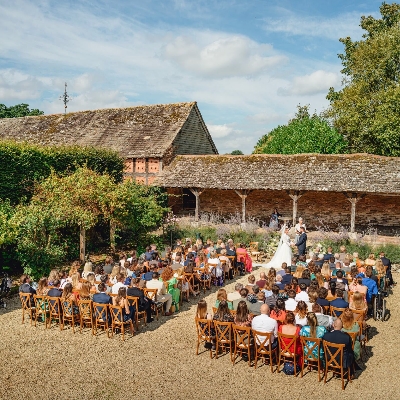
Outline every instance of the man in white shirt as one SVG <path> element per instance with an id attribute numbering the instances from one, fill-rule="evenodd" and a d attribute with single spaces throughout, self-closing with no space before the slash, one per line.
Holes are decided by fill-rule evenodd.
<path id="1" fill-rule="evenodd" d="M 288 291 L 288 298 L 285 302 L 285 307 L 286 311 L 293 311 L 296 309 L 297 305 L 297 301 L 295 300 L 296 294 L 296 292 L 292 289 Z"/>
<path id="2" fill-rule="evenodd" d="M 302 283 L 299 285 L 301 292 L 296 295 L 295 297 L 295 301 L 298 302 L 302 300 L 303 301 L 307 303 L 309 303 L 309 297 L 306 290 L 307 290 L 307 285 L 304 283 Z"/>
<path id="3" fill-rule="evenodd" d="M 152 280 L 146 282 L 146 288 L 151 289 L 157 289 L 157 296 L 156 300 L 157 302 L 161 302 L 166 304 L 166 311 L 168 311 L 164 314 L 167 316 L 173 315 L 169 311 L 171 307 L 172 301 L 172 295 L 168 293 L 167 292 L 165 287 L 164 282 L 160 281 L 159 279 L 159 275 L 156 271 L 155 273 L 154 271 Z"/>
<path id="4" fill-rule="evenodd" d="M 126 287 L 128 286 L 124 285 L 125 277 L 125 275 L 120 273 L 121 274 L 118 274 L 116 278 L 117 278 L 117 283 L 112 286 L 112 291 L 111 289 L 112 294 L 118 294 L 119 289 L 122 287 Z"/>
<path id="5" fill-rule="evenodd" d="M 261 314 L 253 318 L 252 323 L 252 329 L 261 332 L 273 332 L 273 340 L 271 344 L 272 348 L 276 348 L 278 341 L 274 339 L 277 337 L 278 327 L 277 321 L 269 317 L 270 310 L 268 304 L 263 304 L 260 309 Z M 260 335 L 255 337 L 258 343 L 262 343 L 263 339 L 264 341 L 266 337 Z M 265 344 L 266 347 L 269 344 L 269 340 Z"/>
<path id="6" fill-rule="evenodd" d="M 241 297 L 240 292 L 243 287 L 243 284 L 239 283 L 238 282 L 235 286 L 235 292 L 231 293 L 228 293 L 227 297 L 228 301 L 232 301 L 237 299 L 241 299 Z"/>

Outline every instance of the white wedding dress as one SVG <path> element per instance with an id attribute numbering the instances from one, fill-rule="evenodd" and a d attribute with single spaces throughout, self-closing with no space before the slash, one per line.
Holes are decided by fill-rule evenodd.
<path id="1" fill-rule="evenodd" d="M 285 232 L 285 226 L 282 231 L 280 242 L 276 251 L 273 257 L 270 262 L 265 266 L 268 268 L 281 268 L 284 261 L 288 266 L 290 266 L 292 262 L 292 249 L 290 245 L 290 237 Z"/>

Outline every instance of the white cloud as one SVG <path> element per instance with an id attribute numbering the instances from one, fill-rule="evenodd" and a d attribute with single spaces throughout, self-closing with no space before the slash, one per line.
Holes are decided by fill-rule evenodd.
<path id="1" fill-rule="evenodd" d="M 318 70 L 306 75 L 295 77 L 288 87 L 278 89 L 278 94 L 285 96 L 294 95 L 298 95 L 302 96 L 307 95 L 313 95 L 322 93 L 326 94 L 329 88 L 340 84 L 340 78 L 337 73 L 320 70 Z"/>
<path id="2" fill-rule="evenodd" d="M 295 14 L 289 11 L 284 10 L 281 17 L 267 18 L 264 25 L 265 31 L 286 33 L 292 35 L 300 35 L 316 37 L 321 37 L 336 40 L 343 37 L 349 36 L 355 39 L 361 38 L 362 30 L 359 26 L 360 22 L 360 13 L 356 12 L 346 13 L 334 17 L 328 18 L 321 16 L 308 16 Z"/>
<path id="3" fill-rule="evenodd" d="M 229 135 L 233 132 L 233 128 L 229 126 L 226 124 L 220 125 L 208 124 L 207 126 L 210 133 L 213 138 L 221 138 L 225 137 Z"/>
<path id="4" fill-rule="evenodd" d="M 6 69 L 4 70 L 0 70 L 0 99 L 5 99 L 9 101 L 26 101 L 40 97 L 43 86 L 42 82 L 37 78 L 13 69 Z"/>
<path id="5" fill-rule="evenodd" d="M 205 45 L 201 45 L 197 43 L 190 37 L 180 36 L 175 39 L 166 45 L 164 53 L 167 59 L 171 60 L 184 69 L 190 72 L 207 77 L 216 78 L 223 78 L 235 76 L 248 76 L 260 74 L 268 69 L 286 61 L 286 57 L 279 55 L 275 55 L 271 46 L 267 44 L 259 44 L 245 37 L 233 35 L 217 39 Z"/>

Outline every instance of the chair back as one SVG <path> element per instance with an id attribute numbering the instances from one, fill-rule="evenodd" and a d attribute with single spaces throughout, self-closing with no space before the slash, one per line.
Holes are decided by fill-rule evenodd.
<path id="1" fill-rule="evenodd" d="M 340 318 L 341 314 L 345 311 L 345 308 L 340 308 L 331 306 L 330 308 L 331 316 L 333 317 Z"/>
<path id="2" fill-rule="evenodd" d="M 24 293 L 20 292 L 19 294 L 21 303 L 21 306 L 23 310 L 28 310 L 35 305 L 33 303 L 32 301 L 31 294 L 29 293 Z"/>
<path id="3" fill-rule="evenodd" d="M 354 321 L 358 323 L 360 328 L 365 319 L 366 310 L 357 310 L 351 309 L 352 312 L 354 317 Z"/>
<path id="4" fill-rule="evenodd" d="M 298 338 L 298 335 L 294 335 L 284 334 L 280 332 L 278 332 L 278 336 L 279 348 L 280 353 L 286 357 L 290 357 L 294 358 L 296 353 L 295 354 L 296 348 L 296 342 Z M 285 339 L 289 339 L 289 341 L 285 342 L 284 338 Z M 293 351 L 292 352 L 291 347 L 293 347 Z"/>
<path id="5" fill-rule="evenodd" d="M 259 242 L 250 242 L 249 245 L 249 251 L 252 252 L 258 252 L 258 250 Z"/>
<path id="6" fill-rule="evenodd" d="M 325 357 L 325 361 L 326 369 L 337 370 L 342 370 L 343 366 L 343 360 L 344 350 L 345 344 L 340 344 L 324 341 L 323 340 L 323 345 Z"/>
<path id="7" fill-rule="evenodd" d="M 113 325 L 118 325 L 123 323 L 123 310 L 121 306 L 117 305 L 109 305 L 109 309 L 112 322 Z"/>
<path id="8" fill-rule="evenodd" d="M 108 324 L 109 307 L 109 304 L 97 303 L 93 302 L 93 306 L 94 316 L 96 324 Z"/>
<path id="9" fill-rule="evenodd" d="M 43 312 L 47 309 L 47 296 L 41 295 L 34 295 L 34 300 L 35 308 L 38 313 Z"/>
<path id="10" fill-rule="evenodd" d="M 48 297 L 48 304 L 50 317 L 57 318 L 59 318 L 61 313 L 60 297 Z"/>
<path id="11" fill-rule="evenodd" d="M 263 332 L 252 329 L 252 333 L 254 338 L 254 342 L 256 351 L 259 354 L 267 354 L 271 352 L 272 348 L 272 342 L 274 338 L 274 333 L 272 332 Z"/>
<path id="12" fill-rule="evenodd" d="M 232 324 L 233 334 L 236 348 L 242 348 L 244 349 L 249 347 L 250 346 L 251 338 L 251 327 L 240 326 L 238 325 Z"/>
<path id="13" fill-rule="evenodd" d="M 73 302 L 71 299 L 67 299 L 61 298 L 60 300 L 61 302 L 62 310 L 64 318 L 71 318 L 73 315 Z"/>
<path id="14" fill-rule="evenodd" d="M 79 310 L 80 316 L 82 320 L 87 320 L 91 321 L 93 317 L 93 304 L 92 300 L 79 300 L 78 303 Z"/>
<path id="15" fill-rule="evenodd" d="M 201 319 L 196 317 L 195 320 L 198 339 L 198 340 L 203 341 L 210 341 L 211 339 L 211 320 L 205 319 Z"/>
<path id="16" fill-rule="evenodd" d="M 214 321 L 214 325 L 216 336 L 216 340 L 220 342 L 221 343 L 230 343 L 232 340 L 232 323 L 228 322 Z"/>
<path id="17" fill-rule="evenodd" d="M 216 307 L 212 307 L 213 314 L 214 316 L 217 312 L 218 308 Z"/>
<path id="18" fill-rule="evenodd" d="M 352 347 L 354 351 L 354 348 L 355 342 L 359 334 L 359 331 L 355 332 L 347 332 L 351 338 L 352 340 Z"/>
<path id="19" fill-rule="evenodd" d="M 329 315 L 330 313 L 330 306 L 328 305 L 326 306 L 321 306 L 323 309 L 323 314 L 325 315 Z"/>
<path id="20" fill-rule="evenodd" d="M 306 361 L 314 361 L 318 362 L 321 351 L 322 346 L 321 345 L 322 340 L 318 338 L 315 338 L 300 336 L 300 339 L 303 350 L 303 356 Z M 313 353 L 315 351 L 316 355 Z"/>
<path id="21" fill-rule="evenodd" d="M 156 302 L 158 290 L 156 289 L 150 289 L 144 288 L 143 291 L 145 296 L 155 302 Z"/>

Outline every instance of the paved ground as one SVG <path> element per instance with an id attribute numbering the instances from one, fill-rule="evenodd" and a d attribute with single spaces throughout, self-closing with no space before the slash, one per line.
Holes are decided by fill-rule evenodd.
<path id="1" fill-rule="evenodd" d="M 342 394 L 340 380 L 333 379 L 326 384 L 318 383 L 316 373 L 310 373 L 302 379 L 275 373 L 271 374 L 268 366 L 263 366 L 255 370 L 242 361 L 232 366 L 228 356 L 210 360 L 208 353 L 195 356 L 195 343 L 196 337 L 194 323 L 195 301 L 184 305 L 183 310 L 172 317 L 162 317 L 158 323 L 154 322 L 133 337 L 121 342 L 119 335 L 109 340 L 104 333 L 94 338 L 89 331 L 73 334 L 71 329 L 67 328 L 62 332 L 56 327 L 46 331 L 42 325 L 35 328 L 27 322 L 22 326 L 19 301 L 13 300 L 6 311 L 0 310 L 0 399 L 124 399 L 228 399 L 265 397 L 270 399 L 329 398 L 339 395 L 345 399 L 399 399 L 400 383 L 397 365 L 400 356 L 399 333 L 400 311 L 399 307 L 400 291 L 397 287 L 388 300 L 390 319 L 385 322 L 370 321 L 374 334 L 367 346 L 372 355 L 363 366 L 364 369 Z M 210 310 L 215 300 L 215 293 L 206 292 L 206 297 Z M 232 290 L 234 282 L 227 285 L 227 290 Z"/>

